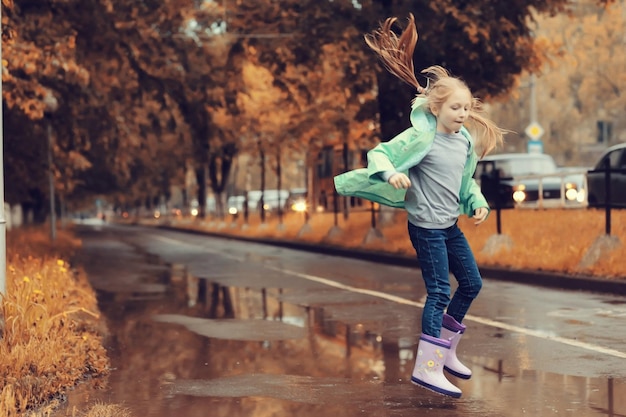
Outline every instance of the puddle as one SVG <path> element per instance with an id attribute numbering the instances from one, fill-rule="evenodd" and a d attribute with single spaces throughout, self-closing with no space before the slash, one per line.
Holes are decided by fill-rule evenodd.
<path id="1" fill-rule="evenodd" d="M 290 289 L 225 286 L 224 281 L 216 282 L 193 277 L 180 264 L 170 267 L 166 283 L 157 271 L 150 280 L 143 272 L 126 293 L 99 290 L 99 300 L 110 331 L 107 347 L 114 369 L 101 390 L 82 385 L 68 395 L 68 402 L 53 417 L 74 415 L 96 401 L 123 405 L 134 416 L 146 417 L 227 415 L 235 417 L 291 416 L 318 417 L 334 414 L 344 416 L 447 416 L 506 417 L 550 415 L 571 416 L 626 416 L 626 382 L 622 380 L 583 377 L 531 370 L 532 361 L 520 354 L 504 358 L 489 357 L 489 343 L 523 343 L 522 339 L 504 331 L 489 329 L 483 354 L 463 357 L 475 373 L 470 381 L 450 379 L 464 391 L 461 400 L 453 400 L 413 386 L 407 380 L 411 373 L 415 348 L 414 331 L 416 312 L 369 299 L 316 287 Z M 167 291 L 154 291 L 160 285 L 166 285 Z"/>
<path id="2" fill-rule="evenodd" d="M 159 322 L 183 325 L 190 331 L 196 334 L 207 337 L 212 338 L 232 340 L 259 341 L 272 341 L 279 340 L 300 339 L 304 338 L 306 334 L 303 328 L 279 322 L 259 319 L 253 320 L 242 320 L 236 319 L 216 320 L 190 317 L 185 315 L 166 315 L 153 315 L 154 320 Z"/>
<path id="3" fill-rule="evenodd" d="M 374 381 L 354 383 L 351 379 L 329 378 L 317 378 L 308 376 L 292 375 L 254 374 L 250 375 L 239 375 L 208 380 L 186 380 L 174 382 L 169 388 L 171 395 L 188 395 L 204 397 L 261 397 L 285 400 L 309 404 L 356 403 L 363 405 L 376 400 L 380 395 L 382 383 Z"/>

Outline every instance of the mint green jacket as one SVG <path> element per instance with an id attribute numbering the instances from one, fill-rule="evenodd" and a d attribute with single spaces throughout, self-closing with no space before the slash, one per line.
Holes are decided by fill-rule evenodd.
<path id="1" fill-rule="evenodd" d="M 334 178 L 335 188 L 340 195 L 358 197 L 396 208 L 404 208 L 406 189 L 396 189 L 382 178 L 382 172 L 391 171 L 401 172 L 408 175 L 409 169 L 419 164 L 431 149 L 436 131 L 436 119 L 430 112 L 422 110 L 426 99 L 418 98 L 413 104 L 410 118 L 411 126 L 388 142 L 381 143 L 367 153 L 368 164 L 367 168 L 356 169 L 339 175 Z M 468 139 L 470 144 L 462 180 L 460 194 L 460 213 L 472 216 L 477 208 L 484 207 L 489 207 L 473 177 L 478 160 L 473 139 L 468 131 L 463 127 L 460 132 Z"/>

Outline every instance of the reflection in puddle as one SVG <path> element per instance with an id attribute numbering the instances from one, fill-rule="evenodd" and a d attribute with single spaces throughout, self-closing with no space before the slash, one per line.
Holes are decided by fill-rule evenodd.
<path id="1" fill-rule="evenodd" d="M 480 356 L 466 357 L 475 374 L 469 382 L 450 378 L 464 391 L 461 400 L 453 400 L 413 386 L 407 380 L 411 373 L 416 339 L 393 318 L 406 314 L 383 304 L 368 304 L 361 298 L 347 298 L 349 302 L 340 303 L 337 293 L 307 291 L 301 299 L 298 292 L 289 290 L 228 287 L 204 280 L 181 276 L 172 278 L 174 292 L 165 293 L 160 299 L 101 297 L 101 309 L 108 319 L 111 336 L 109 349 L 115 370 L 109 378 L 107 389 L 97 391 L 80 389 L 71 395 L 64 415 L 71 415 L 72 407 L 98 400 L 127 406 L 134 416 L 146 417 L 227 415 L 237 417 L 291 416 L 316 417 L 336 414 L 343 416 L 451 416 L 504 417 L 555 415 L 566 416 L 626 416 L 626 382 L 609 378 L 588 378 L 528 370 L 531 365 L 522 352 L 504 359 L 489 357 L 488 349 Z M 520 339 L 504 331 L 498 342 L 520 345 Z M 325 306 L 322 298 L 327 294 L 334 302 Z M 357 317 L 367 317 L 368 321 L 358 321 Z"/>
<path id="2" fill-rule="evenodd" d="M 216 319 L 206 319 L 191 317 L 184 315 L 163 314 L 152 316 L 155 321 L 166 323 L 183 325 L 189 330 L 199 335 L 211 338 L 234 340 L 267 341 L 279 340 L 298 339 L 306 337 L 303 329 L 292 325 L 274 321 L 262 320 Z"/>
<path id="3" fill-rule="evenodd" d="M 250 375 L 239 375 L 208 380 L 183 380 L 174 382 L 169 388 L 171 395 L 188 395 L 206 397 L 264 397 L 313 404 L 332 404 L 349 402 L 363 404 L 372 401 L 380 401 L 381 383 L 376 381 L 366 382 L 355 382 L 350 379 L 340 378 L 316 378 L 308 376 L 265 374 L 254 374 Z"/>

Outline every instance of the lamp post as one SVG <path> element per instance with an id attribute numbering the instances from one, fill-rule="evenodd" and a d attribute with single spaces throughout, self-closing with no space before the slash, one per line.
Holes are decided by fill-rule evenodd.
<path id="1" fill-rule="evenodd" d="M 4 204 L 4 200 L 5 194 L 4 189 L 4 185 L 3 142 L 3 127 L 2 112 L 0 108 L 0 299 L 6 295 L 6 222 Z M 0 38 L 0 71 L 4 72 L 4 66 L 2 63 L 2 43 Z M 0 74 L 0 97 L 2 97 L 2 74 Z M 2 20 L 2 7 L 0 4 L 0 23 Z M 2 32 L 1 23 L 0 24 L 0 33 Z"/>
<path id="2" fill-rule="evenodd" d="M 52 131 L 51 116 L 58 108 L 58 101 L 51 91 L 48 91 L 44 99 L 45 107 L 46 105 L 45 115 L 48 146 L 48 171 L 49 189 L 50 211 L 50 235 L 51 241 L 56 241 L 56 216 L 55 203 L 54 180 L 53 157 L 53 140 Z"/>

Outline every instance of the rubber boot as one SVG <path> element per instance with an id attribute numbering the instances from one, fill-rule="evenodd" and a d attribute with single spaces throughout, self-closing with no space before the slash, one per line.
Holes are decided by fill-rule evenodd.
<path id="1" fill-rule="evenodd" d="M 416 360 L 411 379 L 412 383 L 431 390 L 437 393 L 457 398 L 461 397 L 462 391 L 445 378 L 444 371 L 444 364 L 450 348 L 451 343 L 448 340 L 436 338 L 422 333 L 418 346 Z"/>
<path id="2" fill-rule="evenodd" d="M 451 316 L 445 313 L 443 319 L 443 324 L 440 335 L 441 338 L 450 341 L 451 345 L 448 355 L 446 358 L 444 369 L 451 374 L 459 378 L 466 379 L 471 378 L 472 373 L 470 369 L 460 362 L 457 356 L 456 350 L 460 340 L 466 329 L 466 326 L 458 322 Z"/>

